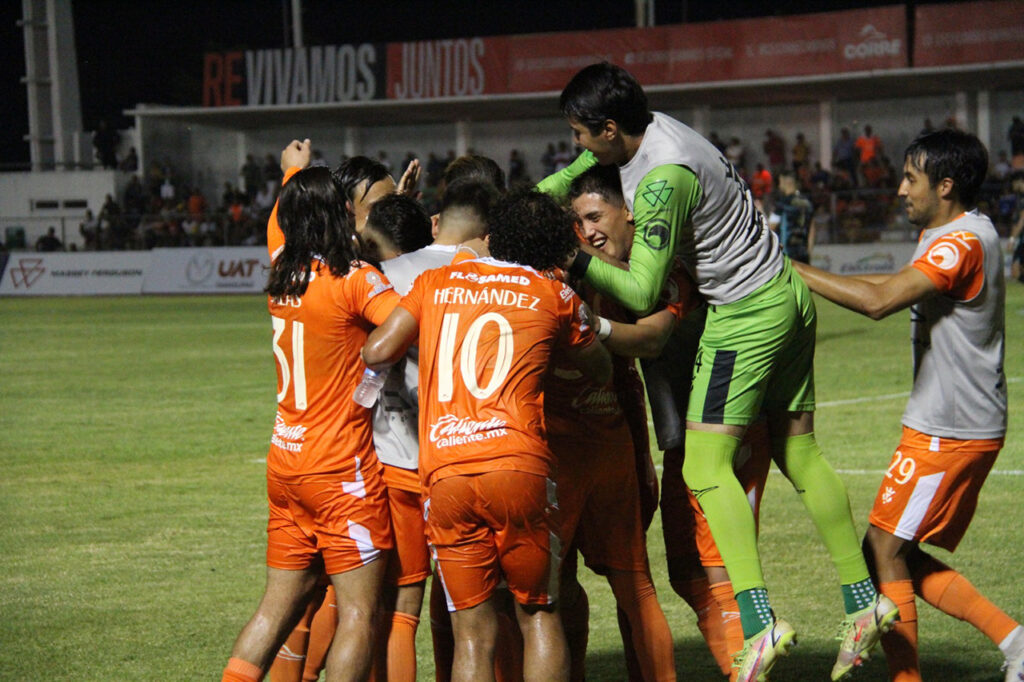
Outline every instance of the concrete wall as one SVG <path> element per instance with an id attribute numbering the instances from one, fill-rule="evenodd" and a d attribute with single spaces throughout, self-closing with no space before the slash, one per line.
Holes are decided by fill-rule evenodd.
<path id="1" fill-rule="evenodd" d="M 33 248 L 35 243 L 51 226 L 56 228 L 57 235 L 67 246 L 73 243 L 81 248 L 83 241 L 77 229 L 87 209 L 66 207 L 64 203 L 85 201 L 88 209 L 98 214 L 107 194 L 115 194 L 120 174 L 115 171 L 103 170 L 83 170 L 79 171 L 58 171 L 11 173 L 0 174 L 0 240 L 5 239 L 6 229 L 10 227 L 20 227 L 24 229 L 28 247 Z M 42 208 L 36 204 L 41 201 L 57 201 L 58 209 Z"/>

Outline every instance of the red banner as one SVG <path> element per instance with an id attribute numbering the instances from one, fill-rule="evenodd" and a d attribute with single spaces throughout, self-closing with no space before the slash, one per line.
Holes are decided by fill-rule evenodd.
<path id="1" fill-rule="evenodd" d="M 508 62 L 508 92 L 528 92 L 561 91 L 574 74 L 587 65 L 604 60 L 625 66 L 643 84 L 663 83 L 665 78 L 664 63 L 627 65 L 627 56 L 636 52 L 648 54 L 664 52 L 668 43 L 667 27 L 642 29 L 621 29 L 586 32 L 520 35 L 509 37 Z"/>
<path id="2" fill-rule="evenodd" d="M 471 38 L 402 43 L 392 43 L 387 46 L 387 99 L 425 99 L 507 93 L 507 38 L 494 38 Z"/>
<path id="3" fill-rule="evenodd" d="M 993 1 L 951 5 L 929 5 L 916 8 L 914 66 L 939 66 L 1024 59 L 1024 5 L 1018 0 Z"/>
<path id="4" fill-rule="evenodd" d="M 899 6 L 889 7 L 780 18 L 769 18 L 667 26 L 658 28 L 515 36 L 509 38 L 509 92 L 559 91 L 578 70 L 593 62 L 607 60 L 625 67 L 644 85 L 796 76 L 907 67 L 905 11 Z"/>
<path id="5" fill-rule="evenodd" d="M 440 40 L 382 45 L 366 44 L 208 54 L 204 66 L 203 104 L 207 106 L 312 104 L 377 99 L 418 100 L 516 93 L 560 91 L 577 71 L 589 64 L 606 59 L 627 69 L 645 86 L 818 75 L 907 67 L 905 7 L 887 7 L 774 18 L 765 18 L 645 28 Z M 945 46 L 962 46 L 978 59 L 992 59 L 982 48 L 1020 56 L 1024 46 L 1018 1 L 975 3 L 989 12 L 963 12 L 960 6 L 923 7 L 918 10 L 919 36 L 925 31 L 945 61 L 931 63 L 954 63 L 962 60 Z M 966 25 L 992 28 L 962 29 Z M 1004 37 L 1016 36 L 1012 44 Z"/>

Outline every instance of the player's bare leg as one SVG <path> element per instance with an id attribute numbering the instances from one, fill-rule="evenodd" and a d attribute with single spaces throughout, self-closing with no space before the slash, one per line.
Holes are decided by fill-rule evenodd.
<path id="1" fill-rule="evenodd" d="M 245 661 L 264 671 L 268 669 L 281 645 L 300 619 L 315 588 L 321 569 L 286 570 L 267 567 L 266 587 L 263 597 L 255 613 L 238 636 L 232 650 L 232 658 Z"/>
<path id="2" fill-rule="evenodd" d="M 498 618 L 495 606 L 494 596 L 473 607 L 452 612 L 451 619 L 455 642 L 454 655 L 451 678 L 452 682 L 491 682 L 495 681 L 494 670 L 495 647 L 498 629 Z"/>
<path id="3" fill-rule="evenodd" d="M 362 680 L 367 676 L 371 664 L 377 612 L 386 563 L 385 559 L 377 559 L 368 564 L 352 570 L 330 576 L 336 595 L 338 626 L 327 658 L 326 675 L 327 682 L 341 682 L 345 680 Z"/>
<path id="4" fill-rule="evenodd" d="M 547 606 L 521 605 L 517 603 L 517 616 L 524 643 L 524 659 L 523 663 L 524 681 L 529 682 L 566 682 L 569 678 L 569 653 L 561 621 L 561 617 L 556 608 Z"/>

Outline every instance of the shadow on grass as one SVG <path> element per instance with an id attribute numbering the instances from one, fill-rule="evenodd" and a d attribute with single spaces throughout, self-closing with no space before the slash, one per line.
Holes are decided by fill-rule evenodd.
<path id="1" fill-rule="evenodd" d="M 818 645 L 797 645 L 789 656 L 779 660 L 771 674 L 771 682 L 803 682 L 811 680 L 828 680 L 835 660 L 836 650 Z M 922 677 L 930 682 L 996 682 L 1004 679 L 997 666 L 968 664 L 963 660 L 954 660 L 955 651 L 950 657 L 930 655 L 922 662 Z M 679 680 L 718 682 L 725 680 L 701 639 L 676 639 L 675 646 L 676 669 Z M 627 679 L 625 664 L 621 651 L 588 651 L 586 662 L 586 682 L 620 682 Z M 850 677 L 851 682 L 883 680 L 888 679 L 884 656 L 880 650 Z"/>

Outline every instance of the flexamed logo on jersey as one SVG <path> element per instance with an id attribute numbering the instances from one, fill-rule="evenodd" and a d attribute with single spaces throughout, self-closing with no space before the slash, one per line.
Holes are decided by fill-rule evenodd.
<path id="1" fill-rule="evenodd" d="M 13 284 L 16 289 L 23 287 L 28 290 L 47 270 L 42 266 L 43 258 L 19 258 L 17 267 L 11 267 L 10 272 Z"/>

